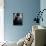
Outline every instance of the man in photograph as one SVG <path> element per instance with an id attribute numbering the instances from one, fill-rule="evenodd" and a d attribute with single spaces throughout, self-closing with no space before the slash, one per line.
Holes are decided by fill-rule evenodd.
<path id="1" fill-rule="evenodd" d="M 22 25 L 22 15 L 21 17 L 20 13 L 16 13 L 16 16 L 14 16 L 13 24 L 16 25 Z"/>

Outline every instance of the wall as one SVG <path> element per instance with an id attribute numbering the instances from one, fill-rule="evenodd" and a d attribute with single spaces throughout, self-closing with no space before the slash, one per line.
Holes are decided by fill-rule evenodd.
<path id="1" fill-rule="evenodd" d="M 46 4 L 46 0 L 41 0 L 40 3 L 40 7 L 41 11 L 44 9 L 46 9 Z M 45 21 L 46 17 L 46 10 L 43 12 L 42 18 L 43 16 L 43 22 L 41 21 L 40 25 L 46 26 L 46 19 Z"/>
<path id="2" fill-rule="evenodd" d="M 33 20 L 35 16 L 36 18 L 36 14 L 34 14 L 40 10 L 40 0 L 4 0 L 4 6 L 5 4 L 4 9 L 4 30 L 5 40 L 10 41 L 17 41 L 21 38 L 25 36 L 29 31 L 31 31 Z M 14 11 L 15 13 L 18 12 L 23 13 L 23 25 L 21 26 L 13 26 L 13 14 L 12 14 Z"/>
<path id="3" fill-rule="evenodd" d="M 0 0 L 0 42 L 4 41 L 4 0 Z"/>

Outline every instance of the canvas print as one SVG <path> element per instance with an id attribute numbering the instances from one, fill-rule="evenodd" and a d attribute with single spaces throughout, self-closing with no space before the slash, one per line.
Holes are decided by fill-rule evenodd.
<path id="1" fill-rule="evenodd" d="M 22 25 L 23 23 L 23 14 L 21 13 L 13 13 L 13 25 Z"/>

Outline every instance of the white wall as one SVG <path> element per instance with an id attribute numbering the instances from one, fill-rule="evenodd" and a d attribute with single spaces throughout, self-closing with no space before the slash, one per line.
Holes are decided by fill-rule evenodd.
<path id="1" fill-rule="evenodd" d="M 4 0 L 0 0 L 0 42 L 4 41 Z"/>

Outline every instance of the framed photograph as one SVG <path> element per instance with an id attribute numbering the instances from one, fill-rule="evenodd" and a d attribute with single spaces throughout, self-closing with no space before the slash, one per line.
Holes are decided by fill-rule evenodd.
<path id="1" fill-rule="evenodd" d="M 13 13 L 13 25 L 23 25 L 23 13 Z"/>

